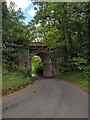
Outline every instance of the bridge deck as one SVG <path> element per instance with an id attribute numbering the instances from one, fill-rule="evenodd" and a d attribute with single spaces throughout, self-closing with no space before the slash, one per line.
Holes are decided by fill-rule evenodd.
<path id="1" fill-rule="evenodd" d="M 48 48 L 47 45 L 43 44 L 45 43 L 37 42 L 33 42 L 28 45 L 21 45 L 11 44 L 7 44 L 7 46 L 15 48 L 30 48 L 28 49 L 33 50 L 44 49 Z"/>

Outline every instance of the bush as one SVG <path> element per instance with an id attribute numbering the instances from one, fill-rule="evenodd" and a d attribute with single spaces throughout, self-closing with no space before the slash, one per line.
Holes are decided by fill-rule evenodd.
<path id="1" fill-rule="evenodd" d="M 32 61 L 32 73 L 35 74 L 42 75 L 43 73 L 43 66 L 42 59 L 40 57 L 36 56 L 35 56 Z"/>
<path id="2" fill-rule="evenodd" d="M 6 69 L 3 69 L 2 84 L 2 95 L 5 95 L 13 92 L 25 87 L 29 84 L 32 84 L 33 80 L 28 76 L 27 77 L 26 73 L 23 72 L 25 71 L 16 70 L 18 71 L 13 70 L 15 71 L 10 72 Z"/>
<path id="3" fill-rule="evenodd" d="M 72 61 L 71 64 L 76 66 L 77 70 L 81 70 L 80 71 L 84 70 L 84 69 L 87 64 L 87 60 L 83 58 L 79 57 L 75 57 L 71 59 L 73 60 Z"/>

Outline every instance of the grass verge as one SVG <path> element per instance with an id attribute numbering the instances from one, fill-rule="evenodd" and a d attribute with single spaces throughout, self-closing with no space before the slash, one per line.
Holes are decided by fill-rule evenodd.
<path id="1" fill-rule="evenodd" d="M 6 95 L 10 93 L 14 93 L 13 92 L 21 89 L 27 86 L 28 85 L 33 83 L 34 81 L 34 80 L 25 74 L 24 73 L 24 72 L 17 70 L 18 71 L 9 72 L 6 70 L 4 70 L 2 78 L 2 96 Z"/>
<path id="2" fill-rule="evenodd" d="M 60 74 L 59 78 L 67 81 L 70 81 L 79 85 L 83 88 L 88 89 L 86 90 L 90 89 L 90 86 L 88 80 L 84 77 L 82 72 L 78 72 L 80 73 L 60 73 Z"/>

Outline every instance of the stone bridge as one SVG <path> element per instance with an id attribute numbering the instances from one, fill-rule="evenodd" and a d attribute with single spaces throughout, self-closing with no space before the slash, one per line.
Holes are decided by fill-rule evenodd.
<path id="1" fill-rule="evenodd" d="M 18 59 L 18 65 L 20 69 L 25 69 L 23 70 L 29 71 L 27 72 L 31 75 L 29 76 L 32 76 L 32 59 L 35 55 L 39 56 L 42 60 L 43 64 L 43 76 L 46 77 L 52 77 L 56 75 L 56 69 L 58 69 L 54 66 L 56 66 L 55 60 L 54 62 L 55 57 L 53 53 L 53 50 L 50 50 L 46 45 L 39 42 L 40 43 L 34 43 L 33 41 L 33 43 L 27 46 L 25 46 L 25 50 L 23 51 L 25 51 L 25 55 L 20 56 Z"/>

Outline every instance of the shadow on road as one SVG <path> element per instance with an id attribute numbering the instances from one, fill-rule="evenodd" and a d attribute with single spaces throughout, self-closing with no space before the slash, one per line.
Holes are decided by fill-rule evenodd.
<path id="1" fill-rule="evenodd" d="M 45 79 L 49 79 L 54 77 L 50 77 L 40 76 L 34 76 L 31 78 L 38 80 Z"/>

